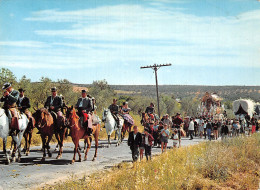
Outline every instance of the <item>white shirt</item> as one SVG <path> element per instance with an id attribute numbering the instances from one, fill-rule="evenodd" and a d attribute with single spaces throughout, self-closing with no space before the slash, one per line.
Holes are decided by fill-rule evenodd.
<path id="1" fill-rule="evenodd" d="M 145 136 L 145 145 L 149 145 L 148 136 Z"/>
<path id="2" fill-rule="evenodd" d="M 81 103 L 80 101 L 79 107 L 83 107 L 83 100 L 87 98 L 82 98 Z"/>
<path id="3" fill-rule="evenodd" d="M 189 126 L 188 130 L 194 130 L 194 122 L 192 121 L 191 120 Z"/>
<path id="4" fill-rule="evenodd" d="M 19 99 L 19 103 L 21 103 L 24 97 L 25 96 L 21 97 L 19 95 L 18 101 Z"/>
<path id="5" fill-rule="evenodd" d="M 134 141 L 135 139 L 137 135 L 138 134 L 134 134 Z"/>
<path id="6" fill-rule="evenodd" d="M 51 96 L 51 100 L 50 105 L 53 105 L 53 102 L 56 96 L 55 97 Z"/>

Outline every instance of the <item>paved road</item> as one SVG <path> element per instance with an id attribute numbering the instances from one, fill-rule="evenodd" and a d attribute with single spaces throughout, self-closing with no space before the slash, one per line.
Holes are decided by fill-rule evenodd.
<path id="1" fill-rule="evenodd" d="M 100 144 L 98 151 L 98 156 L 95 162 L 91 161 L 93 157 L 94 153 L 94 148 L 93 145 L 88 155 L 88 161 L 77 162 L 72 165 L 70 163 L 73 156 L 73 151 L 74 147 L 73 143 L 66 143 L 64 146 L 64 151 L 62 159 L 56 160 L 57 153 L 53 153 L 53 158 L 47 158 L 45 162 L 41 163 L 42 152 L 40 151 L 40 147 L 33 147 L 30 155 L 27 157 L 23 155 L 20 163 L 11 163 L 11 165 L 4 165 L 5 160 L 4 156 L 2 152 L 0 154 L 0 189 L 30 189 L 38 187 L 44 185 L 45 183 L 50 184 L 62 180 L 72 178 L 70 177 L 74 175 L 79 176 L 83 176 L 86 174 L 90 174 L 99 170 L 106 169 L 111 167 L 122 162 L 126 162 L 131 161 L 131 153 L 127 145 L 126 140 L 118 147 L 116 147 L 114 142 L 109 149 L 107 146 L 107 141 L 102 141 L 101 139 Z M 204 140 L 195 138 L 192 142 L 185 137 L 182 141 L 182 146 L 188 146 L 186 145 L 196 144 Z M 160 153 L 160 148 L 153 148 L 153 154 Z M 171 140 L 168 145 L 172 145 Z M 81 142 L 82 147 L 84 142 Z M 52 145 L 52 152 L 54 148 Z"/>

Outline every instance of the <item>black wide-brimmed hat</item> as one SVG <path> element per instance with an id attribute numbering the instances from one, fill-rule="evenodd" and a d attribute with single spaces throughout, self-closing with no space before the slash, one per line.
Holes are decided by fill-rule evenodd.
<path id="1" fill-rule="evenodd" d="M 57 90 L 57 88 L 56 87 L 52 87 L 51 90 L 52 92 L 56 92 Z"/>
<path id="2" fill-rule="evenodd" d="M 83 88 L 82 93 L 86 93 L 88 92 L 84 89 Z"/>
<path id="3" fill-rule="evenodd" d="M 8 82 L 4 84 L 2 88 L 4 90 L 10 87 L 11 87 L 11 83 L 8 83 Z"/>
<path id="4" fill-rule="evenodd" d="M 18 91 L 20 92 L 24 92 L 26 91 L 22 88 L 19 88 Z"/>

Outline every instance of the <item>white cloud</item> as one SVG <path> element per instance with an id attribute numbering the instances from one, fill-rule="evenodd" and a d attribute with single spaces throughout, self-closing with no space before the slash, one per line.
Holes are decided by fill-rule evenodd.
<path id="1" fill-rule="evenodd" d="M 71 23 L 70 27 L 59 30 L 53 28 L 35 31 L 36 34 L 46 37 L 50 37 L 61 38 L 63 42 L 51 43 L 52 48 L 36 54 L 35 60 L 28 59 L 23 62 L 30 64 L 37 60 L 43 68 L 49 66 L 46 60 L 50 61 L 54 68 L 56 62 L 59 68 L 63 64 L 65 68 L 72 67 L 77 64 L 78 67 L 83 67 L 95 64 L 120 63 L 158 63 L 171 62 L 178 65 L 202 65 L 243 66 L 260 67 L 259 61 L 260 27 L 260 11 L 252 11 L 240 14 L 235 17 L 202 17 L 190 14 L 183 13 L 181 9 L 164 6 L 156 7 L 146 7 L 139 5 L 118 5 L 114 6 L 106 6 L 89 9 L 70 11 L 61 11 L 57 9 L 33 12 L 31 17 L 25 19 L 26 21 L 45 22 L 55 23 L 60 22 Z M 41 46 L 46 44 L 31 43 L 31 47 Z M 10 58 L 4 57 L 5 63 L 10 63 Z M 12 62 L 19 63 L 18 57 Z M 150 1 L 153 3 L 159 3 L 162 1 Z M 86 39 L 89 43 L 83 43 Z"/>
<path id="2" fill-rule="evenodd" d="M 36 48 L 40 48 L 49 47 L 49 45 L 43 42 L 33 41 L 0 41 L 0 46 L 10 46 L 21 47 L 32 48 L 30 47 Z"/>

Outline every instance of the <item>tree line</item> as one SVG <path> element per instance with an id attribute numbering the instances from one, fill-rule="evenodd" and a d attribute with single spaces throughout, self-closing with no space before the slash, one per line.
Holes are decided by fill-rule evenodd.
<path id="1" fill-rule="evenodd" d="M 127 101 L 134 114 L 137 114 L 145 110 L 145 109 L 152 102 L 156 105 L 157 100 L 156 99 L 155 92 L 151 87 L 147 87 L 143 90 L 138 87 L 137 89 L 133 88 L 129 88 L 128 90 L 138 92 L 140 91 L 142 93 L 134 94 L 121 94 L 116 92 L 115 87 L 108 84 L 106 80 L 95 81 L 91 84 L 83 85 L 77 85 L 72 83 L 66 79 L 61 79 L 56 81 L 52 81 L 51 79 L 46 77 L 42 77 L 38 82 L 33 82 L 28 78 L 24 75 L 21 79 L 17 79 L 13 72 L 6 68 L 1 68 L 0 73 L 0 85 L 2 85 L 6 82 L 10 82 L 15 89 L 22 88 L 26 90 L 26 96 L 30 99 L 32 107 L 31 110 L 43 107 L 46 99 L 51 93 L 50 92 L 51 87 L 56 86 L 58 90 L 58 95 L 62 95 L 65 99 L 65 103 L 70 106 L 76 104 L 77 100 L 81 95 L 81 93 L 73 89 L 78 86 L 83 87 L 88 87 L 88 94 L 95 98 L 97 103 L 97 111 L 99 115 L 102 113 L 103 109 L 108 107 L 112 102 L 113 97 L 118 99 L 118 104 L 122 105 L 123 102 Z M 200 102 L 200 96 L 197 94 L 189 94 L 185 96 L 181 97 L 181 102 L 177 101 L 175 93 L 164 93 L 160 93 L 160 113 L 163 114 L 175 115 L 177 112 L 182 114 L 184 116 L 197 116 L 198 112 L 197 109 Z M 231 101 L 227 101 L 226 104 L 227 108 L 232 112 L 230 107 L 232 103 Z M 147 94 L 146 90 L 154 93 Z M 157 107 L 154 108 L 157 110 Z"/>

